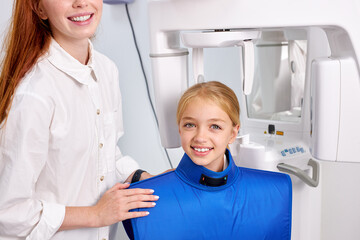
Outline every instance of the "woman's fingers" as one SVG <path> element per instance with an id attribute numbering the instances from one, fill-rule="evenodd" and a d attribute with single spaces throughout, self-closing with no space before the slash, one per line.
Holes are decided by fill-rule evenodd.
<path id="1" fill-rule="evenodd" d="M 130 185 L 129 183 L 122 183 L 124 184 L 120 183 L 116 183 L 114 186 L 107 190 L 107 192 L 112 192 L 114 191 L 128 188 Z"/>
<path id="2" fill-rule="evenodd" d="M 98 217 L 100 226 L 104 226 L 107 225 L 130 218 L 143 217 L 149 213 L 146 211 L 133 211 L 129 212 L 130 210 L 140 208 L 150 208 L 156 205 L 154 202 L 160 198 L 152 193 L 155 191 L 151 189 L 142 189 L 138 188 L 134 189 L 128 189 L 129 184 L 125 184 L 117 183 L 105 193 L 95 206 L 95 212 Z"/>
<path id="3" fill-rule="evenodd" d="M 141 212 L 133 211 L 135 212 L 130 212 L 126 213 L 126 219 L 138 218 L 139 217 L 144 217 L 150 214 L 149 213 L 148 211 L 139 211 Z"/>
<path id="4" fill-rule="evenodd" d="M 124 196 L 126 203 L 126 208 L 128 211 L 133 209 L 142 208 L 150 208 L 155 206 L 156 205 L 155 201 L 159 200 L 159 196 L 151 194 L 154 190 L 146 189 L 125 189 L 127 190 L 123 190 L 119 191 L 119 195 L 120 193 L 126 195 Z"/>
<path id="5" fill-rule="evenodd" d="M 155 207 L 156 203 L 154 202 L 132 202 L 127 204 L 127 207 L 129 210 L 141 208 L 150 208 Z"/>
<path id="6" fill-rule="evenodd" d="M 134 202 L 146 202 L 157 201 L 159 198 L 159 196 L 155 195 L 130 195 L 132 196 L 128 196 L 128 200 L 127 200 L 129 203 Z"/>
<path id="7" fill-rule="evenodd" d="M 137 191 L 141 189 L 139 189 L 136 191 L 130 193 L 134 193 L 134 195 L 126 195 L 128 196 L 124 197 L 126 202 L 126 208 L 129 210 L 139 208 L 148 208 L 153 207 L 156 205 L 154 201 L 157 201 L 159 198 L 160 197 L 155 195 L 149 194 L 138 194 L 136 193 L 141 193 L 144 191 Z M 124 190 L 121 191 L 124 192 Z"/>
<path id="8" fill-rule="evenodd" d="M 134 189 L 125 189 L 121 191 L 124 196 L 143 195 L 149 195 L 154 193 L 154 190 L 150 189 L 144 189 L 136 188 Z"/>
<path id="9" fill-rule="evenodd" d="M 140 189 L 142 188 L 126 189 L 131 185 L 128 183 L 123 183 L 125 184 L 120 183 L 116 183 L 113 187 L 106 191 L 109 192 L 113 192 L 118 190 L 122 190 L 121 192 L 124 196 L 141 195 L 153 194 L 154 192 L 154 190 L 150 189 Z"/>

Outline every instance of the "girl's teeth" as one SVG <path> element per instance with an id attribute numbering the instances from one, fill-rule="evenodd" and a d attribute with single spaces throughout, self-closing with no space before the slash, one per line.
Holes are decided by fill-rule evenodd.
<path id="1" fill-rule="evenodd" d="M 91 16 L 92 15 L 86 15 L 88 16 L 83 16 L 75 17 L 71 18 L 71 20 L 77 22 L 84 21 L 88 20 Z"/>
<path id="2" fill-rule="evenodd" d="M 209 148 L 195 148 L 193 149 L 199 152 L 204 152 L 209 151 Z"/>

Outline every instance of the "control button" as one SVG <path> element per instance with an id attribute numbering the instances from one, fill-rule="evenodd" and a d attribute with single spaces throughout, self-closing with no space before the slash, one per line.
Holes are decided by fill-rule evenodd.
<path id="1" fill-rule="evenodd" d="M 275 134 L 275 125 L 271 124 L 268 125 L 268 130 L 269 134 Z"/>
<path id="2" fill-rule="evenodd" d="M 284 132 L 282 131 L 276 131 L 276 135 L 278 135 L 283 136 L 284 134 Z"/>
<path id="3" fill-rule="evenodd" d="M 100 179 L 100 181 L 103 181 L 104 180 L 104 176 L 101 176 Z"/>

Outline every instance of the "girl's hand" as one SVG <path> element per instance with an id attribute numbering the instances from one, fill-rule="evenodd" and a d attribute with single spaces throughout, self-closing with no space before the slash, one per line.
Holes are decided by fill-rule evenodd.
<path id="1" fill-rule="evenodd" d="M 155 201 L 159 199 L 159 197 L 153 194 L 154 191 L 150 189 L 126 189 L 131 185 L 127 183 L 123 184 L 117 183 L 112 188 L 107 191 L 93 208 L 94 214 L 95 214 L 96 224 L 95 225 L 99 227 L 107 226 L 123 220 L 134 218 L 147 216 L 149 213 L 146 211 L 137 212 L 139 211 L 129 212 L 129 210 L 138 208 L 148 208 L 156 206 Z"/>

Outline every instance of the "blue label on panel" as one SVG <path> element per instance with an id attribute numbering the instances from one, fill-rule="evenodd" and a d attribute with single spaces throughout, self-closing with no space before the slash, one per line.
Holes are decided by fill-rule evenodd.
<path id="1" fill-rule="evenodd" d="M 286 149 L 282 150 L 281 153 L 282 156 L 284 157 L 288 156 L 286 154 L 288 153 L 293 155 L 294 154 L 300 153 L 304 153 L 305 151 L 303 147 L 301 147 L 295 146 L 297 147 L 293 147 Z"/>

